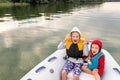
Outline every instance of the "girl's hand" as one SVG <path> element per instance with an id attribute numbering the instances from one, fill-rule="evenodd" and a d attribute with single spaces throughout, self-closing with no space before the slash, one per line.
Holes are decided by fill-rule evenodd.
<path id="1" fill-rule="evenodd" d="M 64 42 L 71 39 L 70 34 L 67 34 L 65 37 L 64 41 L 63 39 Z"/>
<path id="2" fill-rule="evenodd" d="M 89 40 L 87 38 L 85 39 L 83 44 L 88 44 L 89 42 Z"/>

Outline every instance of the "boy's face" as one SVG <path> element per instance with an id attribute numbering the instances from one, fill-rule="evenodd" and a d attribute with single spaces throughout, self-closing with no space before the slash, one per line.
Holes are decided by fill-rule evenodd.
<path id="1" fill-rule="evenodd" d="M 99 51 L 99 46 L 96 44 L 92 44 L 91 50 L 94 55 L 96 55 Z"/>
<path id="2" fill-rule="evenodd" d="M 72 40 L 74 44 L 77 44 L 79 42 L 80 38 L 80 34 L 77 32 L 72 32 L 71 37 Z"/>

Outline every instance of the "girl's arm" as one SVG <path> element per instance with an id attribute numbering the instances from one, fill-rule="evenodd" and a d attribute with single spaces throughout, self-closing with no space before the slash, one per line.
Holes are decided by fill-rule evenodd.
<path id="1" fill-rule="evenodd" d="M 86 37 L 83 44 L 83 56 L 88 56 L 89 54 L 89 48 L 88 47 L 89 41 Z"/>
<path id="2" fill-rule="evenodd" d="M 83 49 L 83 56 L 88 56 L 89 53 L 88 44 L 84 44 Z"/>

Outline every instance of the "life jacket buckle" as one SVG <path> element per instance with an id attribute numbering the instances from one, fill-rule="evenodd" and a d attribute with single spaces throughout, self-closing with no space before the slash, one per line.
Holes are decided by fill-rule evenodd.
<path id="1" fill-rule="evenodd" d="M 66 60 L 70 57 L 67 55 L 66 55 L 62 58 L 65 60 Z"/>

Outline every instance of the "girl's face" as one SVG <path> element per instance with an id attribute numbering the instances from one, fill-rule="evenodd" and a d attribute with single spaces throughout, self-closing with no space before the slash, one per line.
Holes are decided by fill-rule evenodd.
<path id="1" fill-rule="evenodd" d="M 72 32 L 71 37 L 72 40 L 74 44 L 77 44 L 79 42 L 80 38 L 80 34 L 77 32 Z"/>
<path id="2" fill-rule="evenodd" d="M 99 46 L 96 44 L 92 44 L 91 49 L 92 52 L 95 56 L 98 52 L 99 54 Z"/>

